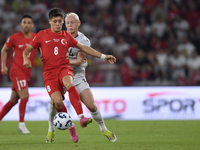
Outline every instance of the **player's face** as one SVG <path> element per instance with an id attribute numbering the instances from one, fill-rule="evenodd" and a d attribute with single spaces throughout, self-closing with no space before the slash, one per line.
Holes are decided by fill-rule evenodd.
<path id="1" fill-rule="evenodd" d="M 72 15 L 70 15 L 66 17 L 65 20 L 65 25 L 67 29 L 67 33 L 68 32 L 71 34 L 75 34 L 76 33 L 77 34 L 78 29 L 80 25 L 80 21 L 76 19 L 76 17 Z"/>
<path id="2" fill-rule="evenodd" d="M 57 33 L 61 31 L 62 30 L 62 26 L 64 22 L 64 19 L 60 16 L 56 17 L 53 17 L 53 18 L 49 20 L 49 23 L 51 27 L 51 31 Z"/>
<path id="3" fill-rule="evenodd" d="M 31 29 L 33 26 L 33 24 L 32 19 L 28 18 L 23 18 L 20 24 L 22 28 L 23 32 L 27 33 L 31 31 Z"/>

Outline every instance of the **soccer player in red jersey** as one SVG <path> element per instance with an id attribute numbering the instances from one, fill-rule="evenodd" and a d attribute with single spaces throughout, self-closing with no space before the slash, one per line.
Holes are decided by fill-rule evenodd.
<path id="1" fill-rule="evenodd" d="M 6 115 L 15 104 L 17 104 L 19 99 L 20 99 L 19 108 L 19 131 L 24 134 L 28 134 L 30 133 L 28 129 L 27 129 L 25 125 L 24 120 L 26 109 L 26 105 L 29 97 L 28 86 L 28 82 L 30 79 L 31 73 L 31 69 L 27 69 L 27 68 L 23 66 L 23 54 L 22 56 L 23 51 L 29 44 L 35 36 L 36 34 L 32 32 L 31 31 L 32 27 L 34 26 L 32 18 L 29 14 L 25 14 L 22 18 L 20 24 L 22 28 L 22 32 L 16 33 L 8 38 L 2 49 L 1 56 L 1 72 L 4 76 L 8 74 L 8 69 L 6 66 L 7 53 L 9 49 L 13 47 L 13 61 L 9 76 L 13 84 L 12 87 L 12 91 L 10 100 L 4 105 L 0 113 L 0 121 Z M 32 49 L 34 50 L 30 53 L 29 53 L 27 57 L 29 57 L 30 63 L 33 64 L 34 58 L 36 53 L 36 49 Z"/>
<path id="2" fill-rule="evenodd" d="M 115 56 L 109 55 L 105 55 L 93 49 L 78 42 L 66 31 L 62 31 L 62 26 L 64 22 L 64 13 L 61 9 L 57 8 L 53 8 L 49 13 L 49 19 L 50 29 L 43 30 L 38 33 L 28 47 L 24 50 L 23 54 L 24 60 L 24 66 L 27 68 L 32 68 L 31 63 L 27 56 L 34 48 L 39 47 L 42 55 L 43 61 L 43 72 L 44 84 L 50 97 L 53 104 L 58 112 L 67 112 L 66 108 L 62 101 L 64 96 L 63 90 L 63 86 L 68 90 L 69 96 L 70 101 L 79 117 L 81 127 L 86 127 L 88 123 L 92 122 L 92 118 L 85 118 L 83 114 L 82 106 L 80 98 L 78 93 L 73 83 L 73 72 L 72 67 L 69 62 L 69 59 L 66 59 L 66 54 L 69 47 L 76 47 L 84 52 L 89 55 L 103 59 L 113 64 L 116 60 Z M 73 123 L 70 129 L 70 136 L 74 143 L 78 141 L 78 136 L 76 132 L 75 126 Z M 53 142 L 53 137 L 50 141 L 46 142 Z"/>
<path id="3" fill-rule="evenodd" d="M 69 57 L 70 63 L 73 67 L 74 85 L 78 92 L 81 100 L 89 110 L 94 121 L 96 121 L 100 128 L 101 133 L 107 137 L 110 142 L 116 142 L 117 138 L 115 134 L 108 130 L 104 122 L 104 120 L 99 109 L 98 108 L 95 103 L 92 92 L 90 89 L 89 85 L 85 76 L 85 70 L 87 66 L 86 54 L 80 51 L 79 49 L 70 47 L 68 51 L 67 56 Z M 77 41 L 85 45 L 90 46 L 90 40 L 82 33 L 78 31 L 79 27 L 81 23 L 78 15 L 72 12 L 71 12 L 66 15 L 65 20 L 65 25 L 67 29 L 67 32 L 71 34 Z M 55 127 L 53 123 L 53 119 L 56 113 L 56 110 L 55 109 L 52 104 L 49 104 L 49 130 L 46 138 L 50 141 L 51 141 L 53 134 L 50 134 L 55 131 Z M 51 113 L 54 112 L 55 112 L 55 113 Z"/>

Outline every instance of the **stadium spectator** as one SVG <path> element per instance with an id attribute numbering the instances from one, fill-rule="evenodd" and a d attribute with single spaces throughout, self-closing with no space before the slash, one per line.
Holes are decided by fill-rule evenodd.
<path id="1" fill-rule="evenodd" d="M 131 15 L 132 21 L 134 21 L 135 23 L 136 19 L 136 18 L 139 12 L 140 12 L 141 6 L 141 4 L 137 1 L 139 0 L 133 0 L 131 8 Z"/>
<path id="2" fill-rule="evenodd" d="M 109 48 L 113 48 L 115 46 L 116 42 L 115 43 L 115 38 L 111 35 L 110 34 L 108 30 L 104 30 L 104 34 L 99 40 L 99 44 L 102 46 L 107 46 Z"/>
<path id="3" fill-rule="evenodd" d="M 155 30 L 156 35 L 160 38 L 162 38 L 163 37 L 166 30 L 167 25 L 165 21 L 163 16 L 159 15 L 158 15 L 155 22 L 153 22 L 151 26 L 152 30 L 153 33 Z"/>
<path id="4" fill-rule="evenodd" d="M 177 51 L 174 51 L 172 55 L 169 56 L 169 62 L 170 66 L 171 78 L 172 79 L 175 81 L 176 81 L 178 77 L 186 78 L 186 71 L 185 73 L 186 65 L 186 57 L 181 54 Z"/>
<path id="5" fill-rule="evenodd" d="M 152 10 L 151 14 L 150 18 L 151 16 L 151 22 L 152 22 L 156 21 L 157 17 L 157 16 L 161 15 L 159 16 L 163 16 L 163 18 L 166 18 L 166 12 L 167 12 L 164 6 L 164 2 L 160 2 L 156 5 L 155 4 L 155 8 Z"/>
<path id="6" fill-rule="evenodd" d="M 174 21 L 177 15 L 181 15 L 182 13 L 181 9 L 179 9 L 177 5 L 174 1 L 170 1 L 169 4 L 169 10 L 167 12 L 167 19 L 170 24 L 171 25 Z"/>
<path id="7" fill-rule="evenodd" d="M 157 54 L 156 53 L 156 57 L 158 64 L 158 72 L 161 74 L 159 78 L 165 80 L 163 79 L 167 79 L 168 64 L 169 63 L 168 61 L 169 57 L 168 59 L 168 53 L 167 55 L 166 49 L 161 48 Z"/>
<path id="8" fill-rule="evenodd" d="M 173 23 L 173 27 L 179 40 L 179 41 L 185 36 L 187 36 L 188 31 L 190 27 L 189 28 L 189 24 L 187 20 L 183 19 L 184 18 L 180 15 L 176 15 L 175 19 Z"/>
<path id="9" fill-rule="evenodd" d="M 188 75 L 190 78 L 194 72 L 199 72 L 200 74 L 200 56 L 198 56 L 196 51 L 194 51 L 191 56 L 192 57 L 190 57 L 187 59 L 187 63 Z"/>
<path id="10" fill-rule="evenodd" d="M 138 49 L 136 55 L 136 57 L 134 61 L 134 70 L 133 68 L 134 75 L 134 79 L 139 80 L 147 80 L 152 70 L 152 69 L 149 64 L 149 62 L 147 58 L 147 57 L 142 49 Z"/>
<path id="11" fill-rule="evenodd" d="M 189 7 L 188 11 L 187 11 L 184 13 L 185 17 L 188 21 L 190 25 L 190 29 L 194 30 L 197 25 L 198 25 L 198 21 L 200 17 L 200 12 L 198 11 L 197 11 L 195 2 L 193 1 L 188 1 Z"/>
<path id="12" fill-rule="evenodd" d="M 181 43 L 177 45 L 177 48 L 178 52 L 182 53 L 185 57 L 190 57 L 191 55 L 196 49 L 194 45 L 194 44 L 189 41 L 188 37 L 185 36 L 182 38 L 182 42 Z"/>

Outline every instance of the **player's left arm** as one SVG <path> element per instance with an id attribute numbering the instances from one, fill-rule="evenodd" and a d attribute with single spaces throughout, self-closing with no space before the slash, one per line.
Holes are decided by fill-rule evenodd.
<path id="1" fill-rule="evenodd" d="M 114 56 L 110 55 L 105 55 L 88 46 L 82 44 L 78 42 L 76 45 L 76 48 L 80 49 L 81 51 L 85 53 L 94 57 L 100 58 L 107 61 L 111 64 L 114 64 L 112 63 L 116 62 L 116 58 Z"/>
<path id="2" fill-rule="evenodd" d="M 70 59 L 70 64 L 74 66 L 80 66 L 81 65 L 83 61 L 86 56 L 87 55 L 83 52 L 78 52 L 77 59 L 71 60 Z"/>

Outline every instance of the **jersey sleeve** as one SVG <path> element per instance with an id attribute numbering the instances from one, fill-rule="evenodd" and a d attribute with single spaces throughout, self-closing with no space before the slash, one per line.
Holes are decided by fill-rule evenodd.
<path id="1" fill-rule="evenodd" d="M 66 32 L 69 42 L 70 46 L 69 44 L 69 47 L 73 47 L 73 48 L 77 45 L 78 41 L 75 39 L 74 39 L 72 35 L 67 32 Z"/>
<path id="2" fill-rule="evenodd" d="M 5 43 L 8 48 L 10 48 L 14 46 L 14 40 L 13 35 L 11 36 L 7 39 L 6 43 Z"/>
<path id="3" fill-rule="evenodd" d="M 39 46 L 40 47 L 41 40 L 42 36 L 42 31 L 39 32 L 39 34 L 38 32 L 30 43 L 30 45 L 32 45 L 36 50 Z"/>

